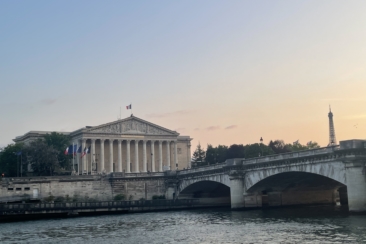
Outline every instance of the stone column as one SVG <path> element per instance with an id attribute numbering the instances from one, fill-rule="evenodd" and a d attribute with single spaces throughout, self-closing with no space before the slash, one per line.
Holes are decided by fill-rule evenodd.
<path id="1" fill-rule="evenodd" d="M 127 140 L 126 143 L 126 151 L 127 157 L 126 155 L 127 162 L 126 173 L 130 173 L 131 172 L 130 167 L 130 162 L 131 164 L 130 159 L 130 140 Z"/>
<path id="2" fill-rule="evenodd" d="M 187 163 L 189 169 L 190 167 L 191 169 L 191 145 L 189 141 L 187 147 L 187 152 L 188 156 L 187 154 L 188 161 L 188 165 Z"/>
<path id="3" fill-rule="evenodd" d="M 122 148 L 121 144 L 122 146 L 122 141 L 120 140 L 118 140 L 118 163 L 117 172 L 122 172 Z"/>
<path id="4" fill-rule="evenodd" d="M 177 141 L 174 141 L 174 169 L 175 169 L 179 168 L 177 167 L 178 163 L 177 148 Z"/>
<path id="5" fill-rule="evenodd" d="M 162 162 L 162 141 L 159 141 L 159 172 L 162 172 L 163 171 Z"/>
<path id="6" fill-rule="evenodd" d="M 108 173 L 113 172 L 113 139 L 109 139 L 109 162 Z"/>
<path id="7" fill-rule="evenodd" d="M 143 143 L 143 168 L 142 172 L 147 172 L 147 162 L 146 149 L 146 145 L 147 141 L 144 140 Z"/>
<path id="8" fill-rule="evenodd" d="M 84 156 L 81 158 L 82 164 L 82 174 L 85 174 L 86 172 L 86 156 Z M 82 146 L 81 150 L 80 157 L 83 155 L 86 145 L 86 139 L 82 139 Z"/>
<path id="9" fill-rule="evenodd" d="M 139 166 L 138 151 L 138 142 L 140 141 L 136 140 L 135 141 L 135 171 L 133 172 L 137 172 L 135 173 L 139 172 Z"/>
<path id="10" fill-rule="evenodd" d="M 154 149 L 154 141 L 151 140 L 151 171 L 154 172 L 155 172 L 155 156 L 154 152 L 155 154 Z"/>
<path id="11" fill-rule="evenodd" d="M 75 167 L 78 167 L 78 161 L 77 153 L 73 151 L 73 162 L 72 160 L 73 166 L 73 170 L 75 170 L 75 174 L 78 174 L 78 168 Z M 73 141 L 73 146 L 75 147 L 76 144 L 76 151 L 78 147 L 78 141 Z M 74 148 L 72 149 L 74 150 Z M 77 166 L 75 166 L 76 164 Z"/>
<path id="12" fill-rule="evenodd" d="M 245 207 L 244 196 L 244 177 L 239 173 L 241 172 L 231 172 L 229 176 L 230 178 L 230 188 L 231 204 L 231 208 L 234 209 L 238 209 L 243 208 Z"/>
<path id="13" fill-rule="evenodd" d="M 346 174 L 347 185 L 348 203 L 349 211 L 354 212 L 366 212 L 366 161 L 353 161 L 345 162 Z"/>
<path id="14" fill-rule="evenodd" d="M 98 166 L 98 172 L 100 173 L 104 171 L 105 170 L 104 167 L 104 141 L 105 141 L 104 139 L 100 139 L 100 162 Z"/>
<path id="15" fill-rule="evenodd" d="M 91 159 L 90 168 L 90 172 L 94 171 L 93 170 L 93 163 L 95 163 L 95 151 L 96 153 L 95 148 L 95 139 L 91 139 Z"/>
<path id="16" fill-rule="evenodd" d="M 166 147 L 167 145 L 166 149 L 167 147 L 167 156 L 166 154 L 167 158 L 167 166 L 169 166 L 171 171 L 173 169 L 170 167 L 170 141 L 167 141 Z"/>

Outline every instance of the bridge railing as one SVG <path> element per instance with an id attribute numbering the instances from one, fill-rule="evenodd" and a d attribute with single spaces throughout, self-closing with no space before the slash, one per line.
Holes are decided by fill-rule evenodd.
<path id="1" fill-rule="evenodd" d="M 281 154 L 271 155 L 263 157 L 260 157 L 248 159 L 242 159 L 241 163 L 246 165 L 273 161 L 281 160 L 286 159 L 290 159 L 309 156 L 316 155 L 326 154 L 339 150 L 339 146 L 335 146 L 331 147 L 327 147 L 312 149 L 301 151 L 285 153 Z M 228 165 L 232 164 L 228 159 L 226 162 L 227 166 Z"/>
<path id="2" fill-rule="evenodd" d="M 194 168 L 188 169 L 177 171 L 177 175 L 183 175 L 192 173 L 201 172 L 217 169 L 219 169 L 226 165 L 224 164 L 226 163 L 221 163 L 217 164 L 206 166 Z"/>

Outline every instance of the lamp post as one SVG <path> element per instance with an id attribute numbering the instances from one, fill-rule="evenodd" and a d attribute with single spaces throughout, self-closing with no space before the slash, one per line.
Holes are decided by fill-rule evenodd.
<path id="1" fill-rule="evenodd" d="M 261 152 L 260 156 L 264 155 L 263 154 L 262 146 L 263 140 L 262 136 L 260 139 L 260 146 Z"/>

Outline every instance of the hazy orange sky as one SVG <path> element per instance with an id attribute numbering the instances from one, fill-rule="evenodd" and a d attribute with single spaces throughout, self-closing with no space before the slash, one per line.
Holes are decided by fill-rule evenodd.
<path id="1" fill-rule="evenodd" d="M 11 143 L 12 139 L 31 130 L 70 131 L 89 125 L 98 125 L 116 120 L 122 105 L 122 118 L 131 114 L 123 108 L 132 102 L 133 115 L 192 137 L 192 152 L 199 141 L 205 148 L 208 142 L 212 145 L 242 143 L 257 143 L 262 136 L 265 143 L 272 139 L 282 139 L 290 143 L 298 140 L 304 144 L 311 140 L 325 147 L 328 142 L 328 113 L 330 104 L 333 112 L 337 140 L 366 137 L 366 1 L 209 1 L 140 1 L 136 2 L 116 1 L 1 1 L 0 6 L 0 31 L 1 35 L 0 56 L 0 147 Z"/>

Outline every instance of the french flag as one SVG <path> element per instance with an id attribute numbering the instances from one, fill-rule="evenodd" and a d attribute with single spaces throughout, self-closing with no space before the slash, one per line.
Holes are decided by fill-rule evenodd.
<path id="1" fill-rule="evenodd" d="M 90 147 L 88 148 L 85 147 L 81 156 L 81 158 L 87 154 L 90 153 Z"/>
<path id="2" fill-rule="evenodd" d="M 66 148 L 64 154 L 67 155 L 68 155 L 69 149 L 70 146 Z"/>
<path id="3" fill-rule="evenodd" d="M 76 153 L 81 153 L 82 151 L 82 146 L 78 146 L 80 147 L 74 152 L 74 155 L 76 155 Z"/>
<path id="4" fill-rule="evenodd" d="M 128 109 L 132 109 L 132 104 L 128 105 L 126 107 L 127 111 Z"/>
<path id="5" fill-rule="evenodd" d="M 69 155 L 76 154 L 77 146 L 78 145 L 70 145 L 70 146 L 66 148 L 64 153 L 65 155 Z"/>

